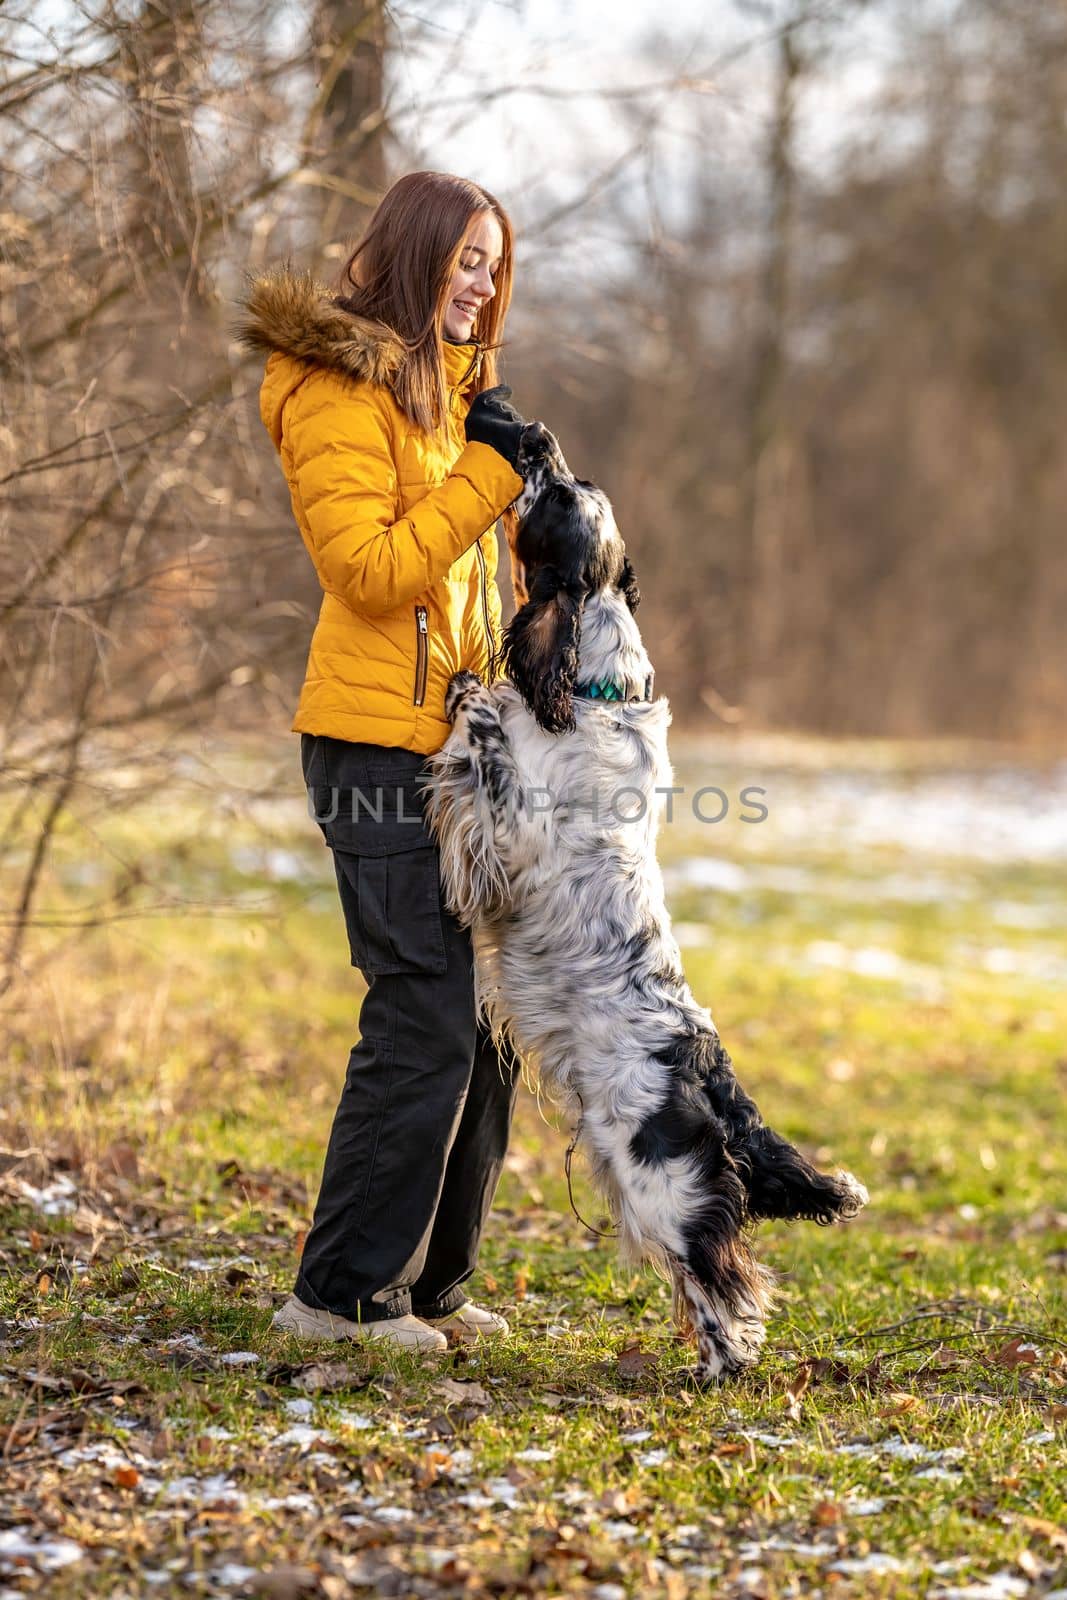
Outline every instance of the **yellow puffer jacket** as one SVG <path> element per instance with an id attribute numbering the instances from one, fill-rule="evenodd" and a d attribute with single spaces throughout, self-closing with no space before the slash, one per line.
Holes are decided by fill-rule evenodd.
<path id="1" fill-rule="evenodd" d="M 324 590 L 293 730 L 433 754 L 451 731 L 444 712 L 444 693 L 453 674 L 465 667 L 488 679 L 501 625 L 495 522 L 522 490 L 522 480 L 490 445 L 465 442 L 463 427 L 480 358 L 476 344 L 443 345 L 449 402 L 447 437 L 432 438 L 406 417 L 389 389 L 404 350 L 390 329 L 344 311 L 309 276 L 280 272 L 254 280 L 239 333 L 244 344 L 270 352 L 260 396 L 261 417 L 280 455 L 299 528 Z"/>

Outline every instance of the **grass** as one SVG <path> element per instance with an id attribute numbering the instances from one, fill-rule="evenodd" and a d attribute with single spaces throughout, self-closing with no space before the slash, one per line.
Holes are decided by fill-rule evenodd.
<path id="1" fill-rule="evenodd" d="M 666 1287 L 650 1273 L 629 1274 L 571 1212 L 562 1168 L 566 1138 L 526 1094 L 472 1294 L 507 1311 L 514 1336 L 501 1344 L 455 1347 L 432 1366 L 378 1350 L 306 1348 L 271 1333 L 270 1312 L 289 1289 L 359 1004 L 327 857 L 293 796 L 223 812 L 206 791 L 81 815 L 56 842 L 46 904 L 63 915 L 91 897 L 97 863 L 140 861 L 140 915 L 76 937 L 64 926 L 37 930 L 29 956 L 35 985 L 4 1018 L 0 1427 L 5 1485 L 0 1514 L 0 1592 L 77 1596 L 222 1594 L 643 1595 L 1039 1596 L 1067 1583 L 1063 1493 L 1067 1372 L 1062 1293 L 1067 1252 L 1063 1151 L 1067 1021 L 1067 867 L 971 851 L 938 854 L 821 821 L 807 770 L 776 753 L 761 760 L 718 751 L 707 783 L 767 782 L 771 815 L 764 828 L 680 822 L 663 831 L 662 853 L 688 974 L 767 1117 L 822 1163 L 856 1170 L 871 1189 L 871 1208 L 846 1229 L 762 1227 L 759 1252 L 780 1274 L 780 1299 L 760 1368 L 727 1389 L 698 1395 L 675 1381 L 692 1356 L 670 1329 Z M 912 800 L 924 774 L 894 768 L 881 748 L 875 763 L 849 752 L 853 779 Z M 218 757 L 254 790 L 263 755 L 234 745 Z M 679 780 L 695 784 L 710 756 L 675 742 Z M 715 858 L 732 887 L 703 888 L 686 862 Z M 574 1195 L 582 1217 L 606 1225 L 579 1172 Z"/>

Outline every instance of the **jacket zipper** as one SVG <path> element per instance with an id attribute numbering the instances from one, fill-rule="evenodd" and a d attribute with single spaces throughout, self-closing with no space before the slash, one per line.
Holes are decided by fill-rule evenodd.
<path id="1" fill-rule="evenodd" d="M 480 589 L 488 653 L 487 680 L 492 683 L 496 658 L 495 640 L 490 621 L 487 592 L 487 574 L 484 554 L 479 540 L 475 547 L 480 569 Z"/>
<path id="2" fill-rule="evenodd" d="M 428 656 L 428 635 L 427 608 L 423 605 L 415 605 L 415 611 L 417 632 L 416 637 L 417 652 L 414 703 L 417 707 L 423 704 L 425 694 Z"/>

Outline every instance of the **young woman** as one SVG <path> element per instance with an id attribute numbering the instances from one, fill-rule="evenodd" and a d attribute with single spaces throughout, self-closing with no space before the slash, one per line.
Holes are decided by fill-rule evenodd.
<path id="1" fill-rule="evenodd" d="M 274 1319 L 277 1328 L 309 1338 L 372 1336 L 422 1350 L 443 1349 L 449 1329 L 477 1335 L 506 1333 L 506 1320 L 467 1301 L 465 1291 L 505 1155 L 518 1074 L 500 1058 L 475 1014 L 471 941 L 441 902 L 438 851 L 424 824 L 418 785 L 450 731 L 443 705 L 449 680 L 465 667 L 492 681 L 501 617 L 494 524 L 523 488 L 514 468 L 523 421 L 496 383 L 496 357 L 512 287 L 513 227 L 499 202 L 474 183 L 438 172 L 403 177 L 385 195 L 347 266 L 342 296 L 329 296 L 307 277 L 283 272 L 254 281 L 241 331 L 245 344 L 270 352 L 261 392 L 261 416 L 281 457 L 296 520 L 324 591 L 296 719 L 305 781 L 334 864 L 353 962 L 368 985 L 328 1148 L 320 1193 L 293 1294 Z"/>

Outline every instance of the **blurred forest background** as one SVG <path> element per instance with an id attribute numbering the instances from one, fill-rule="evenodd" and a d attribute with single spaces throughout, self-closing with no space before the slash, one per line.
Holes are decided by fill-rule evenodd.
<path id="1" fill-rule="evenodd" d="M 962 737 L 1058 746 L 1067 704 L 1067 457 L 1067 7 L 1060 1 L 717 0 L 662 21 L 618 20 L 598 0 L 576 10 L 449 0 L 433 9 L 363 0 L 9 0 L 0 13 L 0 519 L 0 662 L 6 841 L 23 840 L 8 967 L 38 890 L 50 840 L 76 796 L 108 789 L 107 752 L 171 754 L 204 729 L 287 734 L 319 597 L 256 406 L 260 370 L 231 340 L 244 272 L 287 259 L 331 280 L 384 187 L 400 172 L 426 166 L 462 171 L 490 186 L 513 213 L 521 243 L 505 370 L 524 413 L 550 422 L 576 468 L 609 490 L 643 587 L 642 626 L 680 729 L 794 729 L 831 736 Z M 110 884 L 106 904 L 121 906 L 138 887 L 136 867 Z"/>

